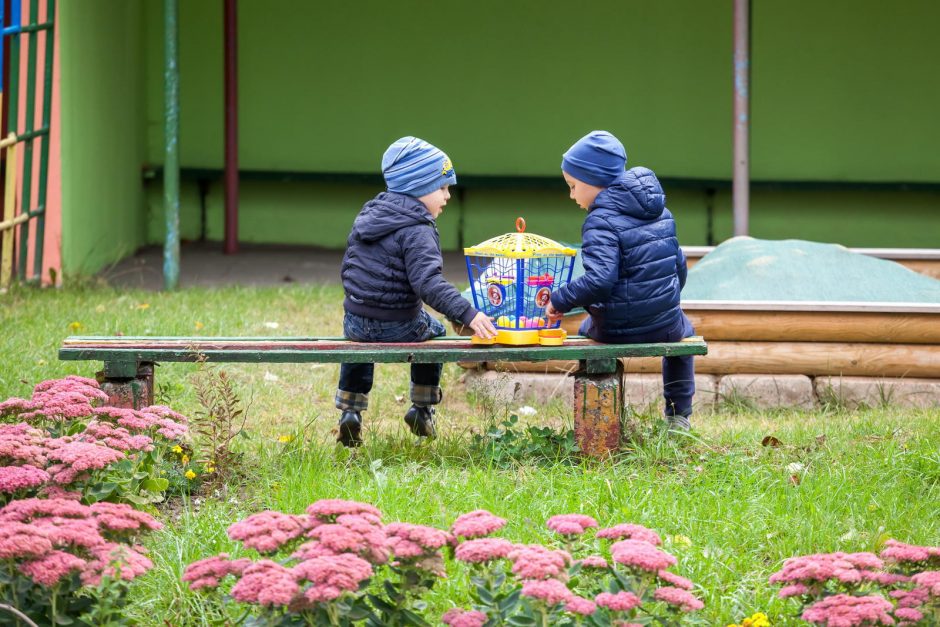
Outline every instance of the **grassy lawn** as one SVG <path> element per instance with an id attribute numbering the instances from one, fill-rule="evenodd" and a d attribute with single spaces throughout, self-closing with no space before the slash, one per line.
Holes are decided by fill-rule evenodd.
<path id="1" fill-rule="evenodd" d="M 225 534 L 226 526 L 261 508 L 298 513 L 318 498 L 346 498 L 371 502 L 383 511 L 387 522 L 399 520 L 447 528 L 458 514 L 483 507 L 511 521 L 501 535 L 518 542 L 548 542 L 552 536 L 543 523 L 552 514 L 578 512 L 594 515 L 602 525 L 633 521 L 657 530 L 679 562 L 675 571 L 693 580 L 706 606 L 691 623 L 725 625 L 761 610 L 768 614 L 773 625 L 795 624 L 792 602 L 778 600 L 767 579 L 788 556 L 829 551 L 876 551 L 887 537 L 917 544 L 940 545 L 940 410 L 920 411 L 880 408 L 849 412 L 835 406 L 818 412 L 756 412 L 733 407 L 695 418 L 695 435 L 677 440 L 655 435 L 613 460 L 597 463 L 540 455 L 501 465 L 473 437 L 504 420 L 515 407 L 497 407 L 467 395 L 459 381 L 463 370 L 452 364 L 445 366 L 445 401 L 440 411 L 440 439 L 419 444 L 402 428 L 408 388 L 406 366 L 379 365 L 367 420 L 366 445 L 353 456 L 335 446 L 333 397 L 339 367 L 330 365 L 226 364 L 248 411 L 247 436 L 237 442 L 245 457 L 241 477 L 224 490 L 174 498 L 160 513 L 166 527 L 147 541 L 156 568 L 134 583 L 131 613 L 136 624 L 221 625 L 238 610 L 217 606 L 188 591 L 178 579 L 187 563 L 222 551 L 239 552 Z M 35 382 L 72 373 L 93 376 L 100 364 L 57 361 L 56 348 L 69 334 L 238 335 L 340 335 L 342 313 L 340 288 L 291 286 L 285 288 L 188 290 L 176 293 L 118 292 L 102 288 L 39 291 L 18 289 L 0 298 L 0 398 L 28 396 Z M 196 365 L 168 364 L 157 370 L 158 400 L 189 416 L 200 409 L 192 384 Z M 572 426 L 570 410 L 555 401 L 523 421 L 564 432 Z M 453 602 L 466 605 L 466 581 L 456 576 L 436 587 L 428 602 L 443 611 Z M 761 446 L 767 434 L 779 440 L 778 446 Z"/>

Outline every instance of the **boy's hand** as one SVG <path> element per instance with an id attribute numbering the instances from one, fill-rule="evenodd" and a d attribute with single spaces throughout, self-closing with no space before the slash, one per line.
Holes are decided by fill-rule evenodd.
<path id="1" fill-rule="evenodd" d="M 491 320 L 482 312 L 478 312 L 470 323 L 470 326 L 478 337 L 485 339 L 493 338 L 497 336 L 497 331 Z"/>
<path id="2" fill-rule="evenodd" d="M 545 309 L 546 316 L 547 316 L 551 325 L 563 318 L 563 314 L 554 308 L 550 300 Z"/>

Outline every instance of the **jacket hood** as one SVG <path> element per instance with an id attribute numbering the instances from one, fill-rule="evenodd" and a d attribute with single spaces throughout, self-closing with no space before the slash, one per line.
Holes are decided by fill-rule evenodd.
<path id="1" fill-rule="evenodd" d="M 353 224 L 352 235 L 365 243 L 377 241 L 396 231 L 409 226 L 426 223 L 435 226 L 435 221 L 423 203 L 410 196 L 393 192 L 383 192 L 365 204 Z"/>
<path id="2" fill-rule="evenodd" d="M 665 194 L 656 176 L 650 169 L 643 167 L 634 167 L 624 172 L 608 187 L 598 194 L 591 208 L 602 207 L 616 210 L 631 217 L 647 220 L 651 220 L 659 217 L 665 208 Z"/>

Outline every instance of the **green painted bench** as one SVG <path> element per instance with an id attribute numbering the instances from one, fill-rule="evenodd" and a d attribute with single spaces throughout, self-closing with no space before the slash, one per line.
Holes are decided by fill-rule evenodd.
<path id="1" fill-rule="evenodd" d="M 602 344 L 579 336 L 569 337 L 563 346 L 474 346 L 466 336 L 445 336 L 421 343 L 358 343 L 339 338 L 321 337 L 136 337 L 72 336 L 65 339 L 59 351 L 59 359 L 76 361 L 91 360 L 104 362 L 98 377 L 113 406 L 140 408 L 153 403 L 154 364 L 162 362 L 194 362 L 203 357 L 209 362 L 274 363 L 417 363 L 578 360 L 581 366 L 575 373 L 574 400 L 575 430 L 580 447 L 586 455 L 601 456 L 618 447 L 621 440 L 621 416 L 623 407 L 621 358 L 660 356 L 705 355 L 708 347 L 700 336 L 673 343 L 629 344 Z"/>

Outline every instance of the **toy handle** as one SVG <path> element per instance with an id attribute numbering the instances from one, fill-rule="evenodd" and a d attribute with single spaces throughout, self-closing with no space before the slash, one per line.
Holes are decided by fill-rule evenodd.
<path id="1" fill-rule="evenodd" d="M 515 224 L 517 229 L 517 231 L 521 233 L 525 231 L 526 225 L 524 218 L 520 217 L 518 217 Z"/>

